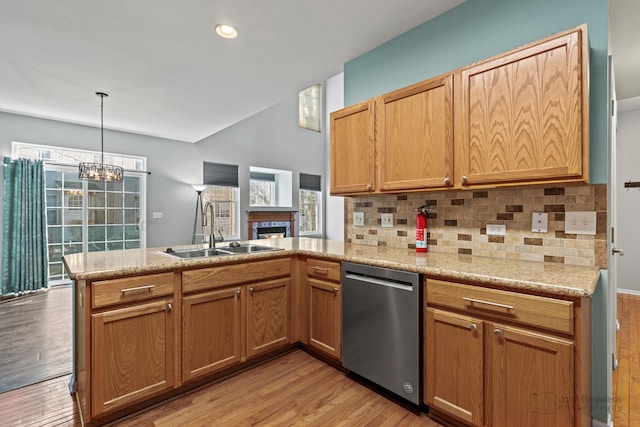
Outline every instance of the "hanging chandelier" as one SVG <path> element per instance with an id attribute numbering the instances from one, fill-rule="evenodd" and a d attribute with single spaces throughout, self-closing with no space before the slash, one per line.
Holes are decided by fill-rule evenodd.
<path id="1" fill-rule="evenodd" d="M 79 178 L 85 180 L 99 181 L 120 182 L 123 178 L 123 168 L 115 165 L 105 164 L 104 159 L 104 137 L 103 114 L 103 106 L 104 98 L 109 95 L 100 91 L 95 94 L 101 98 L 101 159 L 100 163 L 81 162 L 79 165 Z"/>

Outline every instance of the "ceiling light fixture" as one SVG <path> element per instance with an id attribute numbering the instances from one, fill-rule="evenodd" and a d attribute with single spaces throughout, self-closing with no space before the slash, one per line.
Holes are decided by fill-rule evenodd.
<path id="1" fill-rule="evenodd" d="M 216 32 L 219 36 L 223 38 L 230 39 L 236 38 L 238 34 L 236 29 L 232 26 L 227 24 L 220 24 L 215 27 Z"/>
<path id="2" fill-rule="evenodd" d="M 123 168 L 121 167 L 104 163 L 104 137 L 103 114 L 103 105 L 104 97 L 108 97 L 108 94 L 100 92 L 96 92 L 96 95 L 101 98 L 101 162 L 97 163 L 83 162 L 79 163 L 79 178 L 85 180 L 99 181 L 120 182 L 123 178 Z"/>

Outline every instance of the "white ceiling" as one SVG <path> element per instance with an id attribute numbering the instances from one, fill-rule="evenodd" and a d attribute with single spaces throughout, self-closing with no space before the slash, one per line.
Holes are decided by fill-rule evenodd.
<path id="1" fill-rule="evenodd" d="M 0 1 L 0 110 L 75 123 L 99 126 L 99 99 L 94 93 L 102 90 L 110 95 L 105 101 L 105 128 L 192 142 L 197 141 L 281 101 L 307 87 L 341 72 L 343 64 L 394 37 L 460 4 L 464 0 L 267 0 L 192 0 L 185 2 L 166 0 L 55 0 Z M 618 100 L 640 97 L 640 0 L 610 0 L 610 28 Z M 214 25 L 225 22 L 237 27 L 240 36 L 234 40 L 225 40 L 215 36 Z"/>
<path id="2" fill-rule="evenodd" d="M 104 120 L 106 128 L 191 142 L 197 141 L 281 101 L 307 87 L 342 72 L 343 64 L 356 57 L 463 2 L 459 0 L 191 0 L 184 2 L 168 0 L 17 0 L 0 2 L 0 110 L 27 115 L 96 126 L 100 123 L 98 91 L 106 92 Z M 234 40 L 224 40 L 215 35 L 214 26 L 220 23 L 233 24 L 240 35 Z"/>

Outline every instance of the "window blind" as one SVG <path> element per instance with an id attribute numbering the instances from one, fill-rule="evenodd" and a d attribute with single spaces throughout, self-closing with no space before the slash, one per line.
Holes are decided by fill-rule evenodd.
<path id="1" fill-rule="evenodd" d="M 203 165 L 203 184 L 208 185 L 234 187 L 239 187 L 238 180 L 238 165 L 227 164 L 208 162 L 205 161 Z"/>
<path id="2" fill-rule="evenodd" d="M 276 180 L 275 174 L 260 172 L 250 172 L 250 180 L 261 181 L 275 182 Z"/>
<path id="3" fill-rule="evenodd" d="M 300 173 L 300 181 L 299 188 L 304 190 L 321 191 L 321 176 L 319 175 Z"/>

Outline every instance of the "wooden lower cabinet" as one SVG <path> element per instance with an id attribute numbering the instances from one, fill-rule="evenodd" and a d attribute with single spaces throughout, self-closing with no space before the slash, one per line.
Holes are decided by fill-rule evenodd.
<path id="1" fill-rule="evenodd" d="M 570 341 L 543 334 L 497 324 L 487 324 L 490 358 L 489 380 L 491 385 L 491 425 L 496 427 L 507 426 L 532 426 L 561 427 L 574 425 L 574 372 L 573 365 L 574 343 Z"/>
<path id="2" fill-rule="evenodd" d="M 484 322 L 474 318 L 439 310 L 427 309 L 425 317 L 425 372 L 424 399 L 431 407 L 442 411 L 472 426 L 479 426 L 483 424 L 483 408 L 484 376 L 483 365 L 484 343 Z"/>
<path id="3" fill-rule="evenodd" d="M 247 291 L 247 357 L 250 358 L 290 343 L 290 277 L 246 285 Z"/>
<path id="4" fill-rule="evenodd" d="M 92 336 L 91 345 L 91 409 L 93 417 L 128 406 L 136 402 L 170 390 L 174 387 L 174 374 L 177 369 L 177 362 L 175 340 L 173 299 L 164 299 L 123 308 L 115 309 L 91 315 Z"/>
<path id="5" fill-rule="evenodd" d="M 183 323 L 182 327 L 183 339 L 182 359 L 183 371 L 183 383 L 215 372 L 241 362 L 242 352 L 242 292 L 241 287 L 232 287 L 224 289 L 183 297 Z"/>
<path id="6" fill-rule="evenodd" d="M 590 376 L 589 341 L 584 334 L 590 334 L 589 301 L 559 299 L 431 279 L 427 279 L 425 288 L 426 302 L 424 322 L 424 402 L 436 412 L 471 426 L 536 426 L 553 427 L 586 426 L 591 424 L 591 411 L 578 400 L 590 397 Z"/>
<path id="7" fill-rule="evenodd" d="M 308 345 L 326 354 L 339 360 L 341 356 L 341 287 L 339 284 L 313 279 L 308 279 L 309 305 L 308 319 L 309 325 L 308 335 L 309 335 Z"/>

